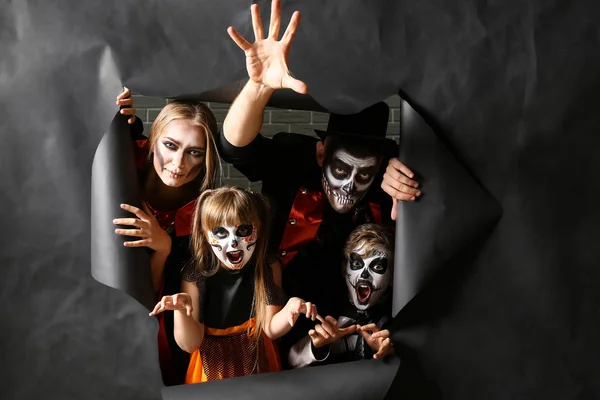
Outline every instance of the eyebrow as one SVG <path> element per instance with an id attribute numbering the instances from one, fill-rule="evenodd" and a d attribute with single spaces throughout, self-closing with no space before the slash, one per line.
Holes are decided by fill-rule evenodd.
<path id="1" fill-rule="evenodd" d="M 337 168 L 338 164 L 341 164 L 341 166 L 346 168 L 348 169 L 352 169 L 352 166 L 343 161 L 338 158 L 337 157 L 334 161 L 334 164 Z"/>
<path id="2" fill-rule="evenodd" d="M 204 147 L 191 146 L 191 147 L 186 148 L 189 149 L 202 151 L 206 151 L 206 148 Z M 178 145 L 181 146 L 181 143 L 178 141 L 170 137 L 166 136 L 165 139 L 169 139 L 168 140 L 173 142 Z"/>

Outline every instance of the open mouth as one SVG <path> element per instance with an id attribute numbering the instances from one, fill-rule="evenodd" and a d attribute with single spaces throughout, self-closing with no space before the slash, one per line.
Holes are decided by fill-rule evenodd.
<path id="1" fill-rule="evenodd" d="M 358 301 L 362 304 L 366 304 L 368 301 L 373 291 L 372 286 L 369 282 L 361 281 L 363 282 L 358 282 L 355 287 L 356 292 Z"/>
<path id="2" fill-rule="evenodd" d="M 236 250 L 238 251 L 227 252 L 226 254 L 227 258 L 231 264 L 238 264 L 242 262 L 244 254 L 244 252 L 240 250 Z"/>

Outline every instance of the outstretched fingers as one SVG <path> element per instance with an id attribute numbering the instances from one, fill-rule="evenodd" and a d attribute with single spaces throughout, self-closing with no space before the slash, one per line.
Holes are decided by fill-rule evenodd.
<path id="1" fill-rule="evenodd" d="M 259 8 L 257 4 L 252 4 L 251 9 L 252 23 L 255 36 L 255 41 L 264 40 L 264 31 Z"/>
<path id="2" fill-rule="evenodd" d="M 287 87 L 300 94 L 304 94 L 308 93 L 308 87 L 306 83 L 297 79 L 292 77 L 291 75 L 288 75 L 283 78 L 282 86 Z"/>
<path id="3" fill-rule="evenodd" d="M 277 40 L 279 35 L 281 18 L 280 13 L 280 0 L 273 0 L 271 6 L 271 11 L 269 31 L 269 37 Z"/>
<path id="4" fill-rule="evenodd" d="M 295 36 L 300 20 L 300 11 L 295 11 L 292 16 L 284 34 L 281 40 L 289 49 L 289 47 L 292 41 Z"/>
<path id="5" fill-rule="evenodd" d="M 251 44 L 235 30 L 235 28 L 231 27 L 228 27 L 227 31 L 229 35 L 236 44 L 244 51 L 246 51 L 251 48 Z"/>

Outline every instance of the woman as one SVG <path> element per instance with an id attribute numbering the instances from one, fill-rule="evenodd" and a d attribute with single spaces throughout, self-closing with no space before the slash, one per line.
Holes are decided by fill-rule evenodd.
<path id="1" fill-rule="evenodd" d="M 132 126 L 132 137 L 134 141 L 134 155 L 139 174 L 143 205 L 142 209 L 126 204 L 120 206 L 133 214 L 130 218 L 117 218 L 112 222 L 119 227 L 114 231 L 120 235 L 137 237 L 137 240 L 123 242 L 126 247 L 147 247 L 153 250 L 151 257 L 151 269 L 153 285 L 158 298 L 180 292 L 181 271 L 190 258 L 189 243 L 196 200 L 202 191 L 214 187 L 216 176 L 219 170 L 219 159 L 214 140 L 218 127 L 214 116 L 208 107 L 201 103 L 189 101 L 172 101 L 164 107 L 154 121 L 147 138 L 142 135 L 143 125 L 135 116 L 135 110 L 130 90 L 126 88 L 117 98 L 117 104 L 122 108 L 120 113 L 130 117 L 128 121 Z M 173 337 L 173 314 L 159 315 L 159 356 L 164 384 L 171 385 L 183 383 L 189 358 L 188 354 L 180 350 Z"/>

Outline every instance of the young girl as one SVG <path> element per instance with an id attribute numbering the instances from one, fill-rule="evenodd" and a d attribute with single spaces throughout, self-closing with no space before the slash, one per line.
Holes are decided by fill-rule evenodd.
<path id="1" fill-rule="evenodd" d="M 172 296 L 164 296 L 150 315 L 155 315 L 166 310 L 174 310 L 174 335 L 179 347 L 192 354 L 185 383 L 193 383 L 266 372 L 280 371 L 281 366 L 273 341 L 285 334 L 292 328 L 301 313 L 314 320 L 318 314 L 315 306 L 298 298 L 292 298 L 284 305 L 281 283 L 280 263 L 266 256 L 268 232 L 267 205 L 260 195 L 236 187 L 226 187 L 204 192 L 198 199 L 194 216 L 192 245 L 196 258 L 196 264 L 185 268 L 182 285 L 183 292 Z"/>

